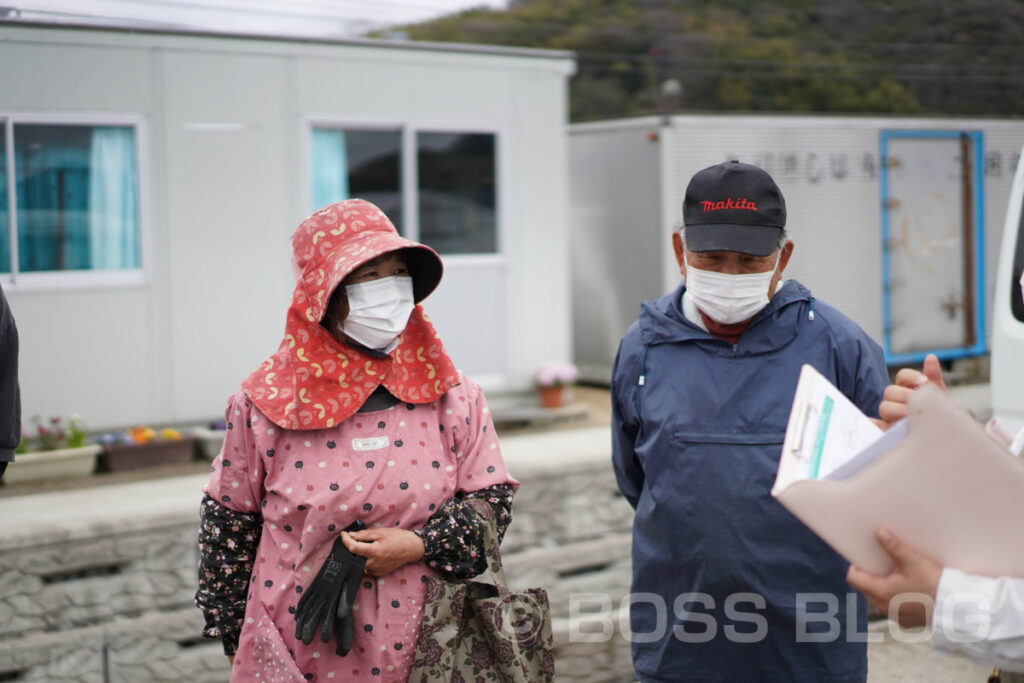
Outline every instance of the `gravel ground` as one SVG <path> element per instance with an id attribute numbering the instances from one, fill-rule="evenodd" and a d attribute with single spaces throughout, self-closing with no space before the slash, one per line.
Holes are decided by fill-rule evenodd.
<path id="1" fill-rule="evenodd" d="M 888 620 L 872 625 L 871 630 L 885 637 L 881 643 L 869 642 L 868 650 L 869 664 L 869 683 L 985 683 L 992 669 L 962 657 L 934 651 L 930 641 L 915 643 L 900 642 L 891 636 Z M 907 632 L 911 635 L 922 637 L 922 632 Z"/>

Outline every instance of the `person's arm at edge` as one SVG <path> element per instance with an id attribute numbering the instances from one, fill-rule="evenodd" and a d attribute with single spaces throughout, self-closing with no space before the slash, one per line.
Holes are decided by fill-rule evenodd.
<path id="1" fill-rule="evenodd" d="M 0 348 L 3 352 L 0 362 L 0 464 L 0 475 L 7 463 L 13 461 L 15 451 L 21 440 L 21 413 L 20 390 L 18 376 L 19 339 L 14 318 L 2 289 L 0 289 Z"/>
<path id="2" fill-rule="evenodd" d="M 934 648 L 962 655 L 1008 671 L 1024 672 L 1024 578 L 1008 577 L 993 578 L 968 574 L 959 570 L 947 567 L 943 569 L 936 593 L 933 639 Z M 987 619 L 987 632 L 984 638 L 979 638 L 979 615 Z"/>

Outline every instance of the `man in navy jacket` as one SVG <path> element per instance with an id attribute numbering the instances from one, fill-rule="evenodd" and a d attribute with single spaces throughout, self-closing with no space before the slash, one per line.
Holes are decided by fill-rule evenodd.
<path id="1" fill-rule="evenodd" d="M 782 192 L 762 168 L 728 161 L 696 173 L 689 184 L 683 206 L 684 228 L 673 235 L 673 248 L 686 284 L 658 300 L 647 302 L 621 342 L 612 378 L 613 463 L 620 489 L 635 509 L 631 624 L 634 665 L 640 681 L 712 681 L 863 682 L 867 675 L 865 602 L 845 582 L 847 563 L 770 496 L 800 369 L 805 362 L 814 366 L 867 414 L 875 417 L 888 379 L 881 348 L 847 317 L 820 301 L 794 279 L 779 284 L 794 247 L 784 232 L 786 213 Z"/>

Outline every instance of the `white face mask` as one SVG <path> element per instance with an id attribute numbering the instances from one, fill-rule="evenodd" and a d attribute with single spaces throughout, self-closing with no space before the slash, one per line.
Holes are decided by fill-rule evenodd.
<path id="1" fill-rule="evenodd" d="M 336 329 L 367 348 L 390 351 L 397 338 L 404 330 L 414 307 L 413 287 L 412 278 L 408 276 L 391 276 L 346 286 L 349 309 L 346 319 L 340 324 L 336 324 Z"/>
<path id="2" fill-rule="evenodd" d="M 694 268 L 686 263 L 685 283 L 687 292 L 693 299 L 698 308 L 714 321 L 724 324 L 735 324 L 752 318 L 769 303 L 768 290 L 781 256 L 780 248 L 775 268 L 769 272 L 748 274 L 728 274 Z"/>

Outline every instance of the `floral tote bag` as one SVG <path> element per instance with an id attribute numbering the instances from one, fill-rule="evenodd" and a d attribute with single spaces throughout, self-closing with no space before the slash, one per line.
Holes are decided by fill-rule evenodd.
<path id="1" fill-rule="evenodd" d="M 499 552 L 497 530 L 490 508 L 485 502 L 470 500 L 474 510 L 487 521 L 486 548 L 491 583 L 473 580 L 447 581 L 438 577 L 427 577 L 423 623 L 409 679 L 409 683 L 478 683 L 482 682 L 515 683 L 552 682 L 554 677 L 553 642 L 550 609 L 546 590 L 534 588 L 514 593 L 508 590 Z"/>

